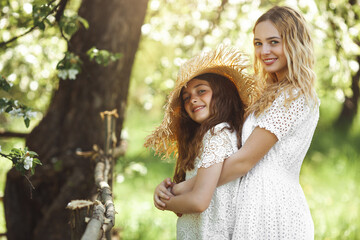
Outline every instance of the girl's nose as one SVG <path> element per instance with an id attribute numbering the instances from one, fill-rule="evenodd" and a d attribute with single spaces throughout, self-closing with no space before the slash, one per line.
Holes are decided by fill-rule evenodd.
<path id="1" fill-rule="evenodd" d="M 269 54 L 270 52 L 270 47 L 266 44 L 264 44 L 262 48 L 262 54 Z"/>
<path id="2" fill-rule="evenodd" d="M 195 97 L 191 97 L 191 103 L 196 103 L 198 101 L 197 97 L 193 96 Z"/>

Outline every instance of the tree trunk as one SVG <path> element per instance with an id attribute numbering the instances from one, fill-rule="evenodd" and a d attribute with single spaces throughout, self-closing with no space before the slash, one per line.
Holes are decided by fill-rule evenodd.
<path id="1" fill-rule="evenodd" d="M 342 110 L 335 124 L 337 128 L 343 129 L 342 130 L 346 133 L 348 132 L 356 116 L 358 109 L 358 103 L 360 95 L 360 90 L 359 86 L 360 80 L 360 69 L 358 69 L 358 70 L 352 77 L 351 87 L 353 95 L 350 97 L 345 96 L 345 100 L 342 107 Z M 349 0 L 348 2 L 351 6 L 352 7 L 357 4 L 357 0 Z M 354 11 L 354 18 L 355 20 L 359 20 L 359 16 L 360 17 L 358 12 Z M 360 66 L 360 55 L 356 55 L 356 60 L 359 66 Z M 354 41 L 360 48 L 360 43 L 358 39 L 354 37 Z"/>
<path id="2" fill-rule="evenodd" d="M 81 28 L 72 38 L 69 45 L 69 50 L 80 56 L 83 62 L 82 72 L 75 81 L 70 80 L 60 81 L 58 89 L 54 95 L 46 115 L 39 124 L 26 139 L 27 146 L 38 153 L 43 166 L 37 168 L 36 173 L 31 180 L 36 189 L 33 191 L 31 200 L 29 186 L 24 178 L 13 169 L 8 171 L 4 201 L 8 240 L 50 239 L 70 239 L 69 214 L 65 208 L 68 202 L 75 199 L 91 199 L 96 191 L 94 187 L 94 163 L 89 160 L 76 155 L 76 150 L 88 151 L 92 149 L 93 143 L 103 147 L 104 141 L 104 129 L 99 113 L 106 110 L 117 109 L 119 114 L 116 124 L 117 137 L 119 138 L 124 118 L 130 75 L 141 32 L 140 30 L 145 16 L 148 0 L 110 0 L 106 1 L 96 0 L 83 0 L 78 14 L 88 20 L 90 26 L 88 30 Z M 85 51 L 94 46 L 114 52 L 119 52 L 124 55 L 120 60 L 105 67 L 89 61 Z"/>
<path id="3" fill-rule="evenodd" d="M 345 100 L 342 107 L 342 110 L 336 122 L 336 126 L 346 131 L 347 132 L 350 128 L 356 116 L 358 108 L 358 104 L 360 92 L 359 86 L 360 78 L 360 69 L 358 69 L 358 71 L 352 76 L 352 80 L 351 87 L 353 95 L 350 97 L 345 96 Z M 360 56 L 359 54 L 356 58 L 356 59 L 360 67 Z"/>

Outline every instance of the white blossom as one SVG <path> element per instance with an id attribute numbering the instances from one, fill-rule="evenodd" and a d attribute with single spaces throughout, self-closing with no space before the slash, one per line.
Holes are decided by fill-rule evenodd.
<path id="1" fill-rule="evenodd" d="M 30 111 L 26 111 L 25 113 L 25 117 L 31 118 L 36 117 L 37 113 L 37 112 Z"/>
<path id="2" fill-rule="evenodd" d="M 76 69 L 69 69 L 68 71 L 69 79 L 74 80 L 76 79 L 76 75 L 80 72 Z"/>
<path id="3" fill-rule="evenodd" d="M 11 116 L 20 117 L 24 116 L 24 113 L 23 113 L 21 108 L 13 108 L 9 113 Z"/>
<path id="4" fill-rule="evenodd" d="M 29 168 L 32 168 L 33 160 L 34 159 L 29 156 L 25 156 L 27 157 L 24 159 L 24 168 L 27 170 L 29 170 Z"/>
<path id="5" fill-rule="evenodd" d="M 66 69 L 64 70 L 59 70 L 58 74 L 57 74 L 59 78 L 63 79 L 63 80 L 67 79 L 68 73 Z"/>

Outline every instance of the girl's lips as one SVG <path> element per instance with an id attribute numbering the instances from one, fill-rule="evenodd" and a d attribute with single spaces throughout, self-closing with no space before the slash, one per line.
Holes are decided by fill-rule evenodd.
<path id="1" fill-rule="evenodd" d="M 196 112 L 204 108 L 206 106 L 199 106 L 197 107 L 196 107 L 191 111 Z"/>
<path id="2" fill-rule="evenodd" d="M 267 59 L 263 59 L 263 61 L 266 65 L 270 65 L 274 63 L 277 59 L 278 58 L 269 58 Z"/>

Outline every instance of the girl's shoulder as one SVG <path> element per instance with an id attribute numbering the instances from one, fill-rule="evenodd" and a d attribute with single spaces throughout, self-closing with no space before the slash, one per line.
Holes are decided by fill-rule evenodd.
<path id="1" fill-rule="evenodd" d="M 216 125 L 212 128 L 214 132 L 214 133 L 222 131 L 224 129 L 229 129 L 230 127 L 230 126 L 227 122 L 224 122 L 220 123 Z"/>
<path id="2" fill-rule="evenodd" d="M 204 139 L 208 139 L 214 136 L 221 135 L 222 133 L 233 132 L 230 129 L 230 125 L 226 122 L 221 122 L 223 123 L 219 123 L 207 131 L 204 136 Z"/>

